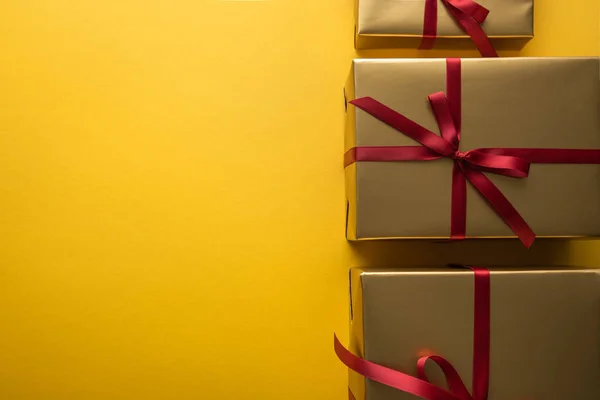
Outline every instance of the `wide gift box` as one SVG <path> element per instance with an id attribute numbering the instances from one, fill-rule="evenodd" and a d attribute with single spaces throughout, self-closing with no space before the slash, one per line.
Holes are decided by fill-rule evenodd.
<path id="1" fill-rule="evenodd" d="M 482 58 L 475 59 L 355 59 L 345 91 L 346 101 L 345 166 L 347 209 L 347 236 L 348 240 L 412 238 L 444 239 L 517 237 L 528 247 L 536 237 L 581 237 L 598 236 L 600 229 L 600 58 Z"/>
<path id="2" fill-rule="evenodd" d="M 441 39 L 443 45 L 456 42 L 457 38 L 461 42 L 473 41 L 484 55 L 490 56 L 493 51 L 489 42 L 511 47 L 519 47 L 533 36 L 533 0 L 480 0 L 476 2 L 472 0 L 355 0 L 355 45 L 357 49 L 374 48 L 411 47 L 432 48 L 435 37 Z M 516 46 L 509 46 L 512 42 Z"/>
<path id="3" fill-rule="evenodd" d="M 347 350 L 336 337 L 335 350 L 340 360 L 350 368 L 349 385 L 350 399 L 365 400 L 407 400 L 421 398 L 432 400 L 538 399 L 549 400 L 600 400 L 600 270 L 574 268 L 473 268 L 396 269 L 351 269 L 351 313 L 350 346 Z"/>

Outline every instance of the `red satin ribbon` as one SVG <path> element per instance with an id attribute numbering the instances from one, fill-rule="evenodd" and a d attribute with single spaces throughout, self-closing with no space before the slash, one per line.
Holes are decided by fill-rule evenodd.
<path id="1" fill-rule="evenodd" d="M 350 103 L 418 142 L 422 146 L 354 147 L 345 154 L 345 166 L 360 161 L 428 161 L 444 158 L 454 159 L 452 178 L 451 220 L 450 239 L 464 239 L 466 234 L 466 180 L 471 183 L 526 247 L 530 247 L 535 239 L 535 234 L 511 203 L 502 193 L 482 172 L 488 172 L 515 178 L 528 178 L 530 163 L 541 163 L 600 164 L 600 150 L 574 149 L 504 148 L 481 148 L 463 152 L 459 151 L 461 123 L 461 59 L 447 59 L 446 94 L 439 92 L 429 96 L 430 104 L 441 133 L 439 136 L 374 99 L 369 97 L 355 99 Z"/>
<path id="2" fill-rule="evenodd" d="M 369 379 L 428 400 L 486 400 L 488 395 L 489 381 L 490 346 L 490 271 L 480 267 L 467 267 L 474 272 L 474 322 L 473 345 L 473 369 L 472 394 L 470 394 L 458 373 L 448 360 L 436 355 L 419 358 L 417 362 L 417 372 L 418 378 L 377 364 L 363 359 L 354 355 L 339 342 L 338 338 L 334 336 L 334 348 L 337 356 L 347 367 Z M 448 388 L 447 390 L 430 383 L 425 372 L 425 365 L 427 361 L 432 361 L 438 365 L 444 374 Z M 349 390 L 349 400 L 355 400 L 354 395 Z"/>
<path id="3" fill-rule="evenodd" d="M 454 20 L 458 23 L 462 30 L 470 36 L 480 52 L 485 57 L 499 57 L 481 26 L 489 14 L 489 10 L 472 0 L 441 0 Z M 431 49 L 437 36 L 437 0 L 425 0 L 423 36 L 420 49 Z"/>

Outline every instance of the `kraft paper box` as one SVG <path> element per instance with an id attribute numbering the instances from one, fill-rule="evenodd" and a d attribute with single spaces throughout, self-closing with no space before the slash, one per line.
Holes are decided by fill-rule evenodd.
<path id="1" fill-rule="evenodd" d="M 600 398 L 600 271 L 580 269 L 491 269 L 490 284 L 490 344 L 489 399 L 595 400 Z M 417 358 L 433 353 L 446 358 L 456 369 L 470 391 L 473 368 L 473 332 L 474 286 L 473 273 L 469 270 L 437 269 L 351 269 L 351 352 L 369 361 L 415 376 Z M 409 400 L 417 397 L 367 379 L 350 371 L 350 388 L 357 400 Z M 445 383 L 435 366 L 427 364 L 426 369 L 432 383 L 445 389 Z"/>
<path id="2" fill-rule="evenodd" d="M 485 148 L 600 149 L 600 63 L 598 58 L 504 58 L 498 59 L 460 59 L 462 119 L 460 151 Z M 357 161 L 346 166 L 347 236 L 348 240 L 404 238 L 448 239 L 450 234 L 453 160 L 448 158 L 430 161 L 372 162 Z M 355 59 L 353 63 L 349 80 L 345 89 L 346 103 L 345 155 L 357 147 L 420 146 L 417 142 L 348 102 L 368 95 L 438 135 L 439 129 L 427 98 L 430 94 L 446 90 L 447 65 L 450 61 L 443 59 Z M 538 237 L 576 237 L 597 236 L 600 232 L 600 164 L 537 164 L 533 163 L 528 178 L 520 179 L 489 173 L 484 173 L 512 204 Z M 468 182 L 466 208 L 466 237 L 515 237 L 515 233 Z"/>
<path id="3" fill-rule="evenodd" d="M 359 49 L 372 48 L 417 47 L 424 33 L 425 0 L 355 0 L 355 17 L 356 31 L 355 46 Z M 533 0 L 478 0 L 477 3 L 489 10 L 489 14 L 481 26 L 488 37 L 496 44 L 505 44 L 509 42 L 520 42 L 519 46 L 533 36 Z M 468 43 L 469 37 L 452 17 L 443 1 L 437 0 L 437 37 L 443 42 L 450 40 L 456 44 L 456 39 Z"/>

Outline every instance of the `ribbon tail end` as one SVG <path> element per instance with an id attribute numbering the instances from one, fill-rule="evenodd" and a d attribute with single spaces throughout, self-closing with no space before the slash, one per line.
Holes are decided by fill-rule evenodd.
<path id="1" fill-rule="evenodd" d="M 521 240 L 524 245 L 527 249 L 531 248 L 536 238 L 537 237 L 533 234 L 531 235 L 527 235 L 526 237 L 522 237 Z"/>

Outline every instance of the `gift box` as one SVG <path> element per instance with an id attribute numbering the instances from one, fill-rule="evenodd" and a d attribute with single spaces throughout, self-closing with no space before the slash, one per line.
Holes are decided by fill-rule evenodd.
<path id="1" fill-rule="evenodd" d="M 594 400 L 600 398 L 600 271 L 574 268 L 464 269 L 437 268 L 433 269 L 352 269 L 351 274 L 351 341 L 349 351 L 336 340 L 336 351 L 341 360 L 350 367 L 350 397 L 359 400 L 445 399 L 475 400 L 494 399 Z M 450 389 L 444 382 L 444 374 L 449 379 Z"/>
<path id="2" fill-rule="evenodd" d="M 599 58 L 480 58 L 471 59 L 358 59 L 353 61 L 351 74 L 345 90 L 346 99 L 345 168 L 347 203 L 347 236 L 348 240 L 406 238 L 459 239 L 466 237 L 518 237 L 529 247 L 535 237 L 576 237 L 597 236 L 600 232 L 600 64 Z"/>
<path id="3" fill-rule="evenodd" d="M 504 45 L 512 43 L 518 47 L 533 37 L 533 0 L 481 0 L 477 2 L 470 0 L 423 0 L 417 1 L 395 0 L 356 0 L 355 12 L 356 20 L 356 38 L 355 45 L 357 49 L 396 47 L 433 47 L 432 38 L 440 38 L 442 43 L 450 40 L 456 44 L 457 39 L 463 42 L 473 40 L 479 45 L 480 38 L 471 36 L 486 36 L 496 44 Z"/>

